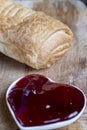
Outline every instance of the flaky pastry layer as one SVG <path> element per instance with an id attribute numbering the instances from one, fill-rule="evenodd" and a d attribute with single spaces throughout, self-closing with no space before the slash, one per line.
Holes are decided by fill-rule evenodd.
<path id="1" fill-rule="evenodd" d="M 69 27 L 66 26 L 66 25 L 59 21 L 41 12 L 40 12 L 25 8 L 22 6 L 14 3 L 8 0 L 0 0 L 0 51 L 4 54 L 18 61 L 26 64 L 34 68 L 38 69 L 50 67 L 57 59 L 61 57 L 68 52 L 71 47 L 73 38 L 73 36 L 72 32 Z"/>

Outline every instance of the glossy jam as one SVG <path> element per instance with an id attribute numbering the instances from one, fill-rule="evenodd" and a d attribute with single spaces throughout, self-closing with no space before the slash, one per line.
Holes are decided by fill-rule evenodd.
<path id="1" fill-rule="evenodd" d="M 7 99 L 17 119 L 22 126 L 33 126 L 44 125 L 48 124 L 62 121 L 70 119 L 74 117 L 80 112 L 83 107 L 84 103 L 84 97 L 82 93 L 77 89 L 69 85 L 63 84 L 53 83 L 46 78 L 46 77 L 39 75 L 30 75 L 25 77 L 16 83 L 9 93 L 8 95 L 8 99 Z"/>

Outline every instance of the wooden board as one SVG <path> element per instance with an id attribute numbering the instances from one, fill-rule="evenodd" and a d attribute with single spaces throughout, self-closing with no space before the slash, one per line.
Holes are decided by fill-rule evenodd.
<path id="1" fill-rule="evenodd" d="M 20 77 L 28 74 L 35 73 L 43 74 L 51 78 L 57 82 L 67 83 L 75 85 L 82 89 L 86 95 L 87 97 L 87 8 L 79 1 L 75 1 L 72 3 L 68 1 L 51 0 L 53 1 L 55 1 L 55 3 L 52 3 L 50 0 L 46 1 L 46 0 L 43 2 L 35 3 L 32 7 L 36 10 L 41 10 L 54 17 L 60 19 L 69 26 L 70 26 L 74 34 L 74 43 L 72 48 L 69 53 L 68 53 L 62 58 L 57 61 L 53 66 L 48 69 L 40 70 L 35 70 L 10 58 L 0 53 L 0 130 L 16 130 L 18 129 L 15 123 L 10 114 L 6 105 L 5 96 L 7 90 L 10 84 L 15 80 Z M 59 129 L 60 130 L 87 130 L 87 106 L 81 118 L 74 123 L 66 127 Z M 26 1 L 24 4 L 25 4 L 28 2 Z M 28 6 L 30 5 L 28 4 L 27 4 Z M 30 4 L 31 6 L 33 5 L 31 4 Z M 22 3 L 23 5 L 23 0 Z"/>

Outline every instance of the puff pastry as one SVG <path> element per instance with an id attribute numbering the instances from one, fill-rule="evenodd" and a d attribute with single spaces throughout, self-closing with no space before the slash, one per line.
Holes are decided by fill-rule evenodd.
<path id="1" fill-rule="evenodd" d="M 11 1 L 7 0 L 0 0 L 0 52 L 18 61 L 26 64 L 32 67 L 37 69 L 49 67 L 59 58 L 65 54 L 70 48 L 72 44 L 73 36 L 72 31 L 66 25 L 59 21 L 41 12 L 40 12 L 25 8 L 23 6 L 16 4 Z"/>

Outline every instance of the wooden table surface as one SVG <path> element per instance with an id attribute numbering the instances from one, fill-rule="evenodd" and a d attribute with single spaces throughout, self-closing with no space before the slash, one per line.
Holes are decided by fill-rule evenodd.
<path id="1" fill-rule="evenodd" d="M 35 70 L 10 58 L 0 53 L 0 130 L 16 130 L 18 129 L 8 110 L 5 99 L 6 92 L 9 86 L 13 81 L 22 76 L 33 73 L 37 73 L 42 74 L 48 76 L 57 82 L 67 83 L 75 85 L 82 89 L 86 96 L 87 96 L 87 10 L 85 6 L 81 3 L 79 1 L 75 3 L 70 3 L 70 2 L 54 0 L 56 2 L 53 4 L 48 2 L 52 0 L 45 1 L 47 0 L 43 1 L 45 2 L 33 4 L 35 5 L 32 7 L 36 10 L 41 10 L 54 17 L 60 19 L 69 26 L 70 26 L 74 34 L 74 42 L 71 50 L 63 57 L 56 62 L 53 66 L 48 69 L 40 70 Z M 65 127 L 58 130 L 87 130 L 87 106 L 84 112 L 80 118 L 74 123 L 66 127 Z"/>

